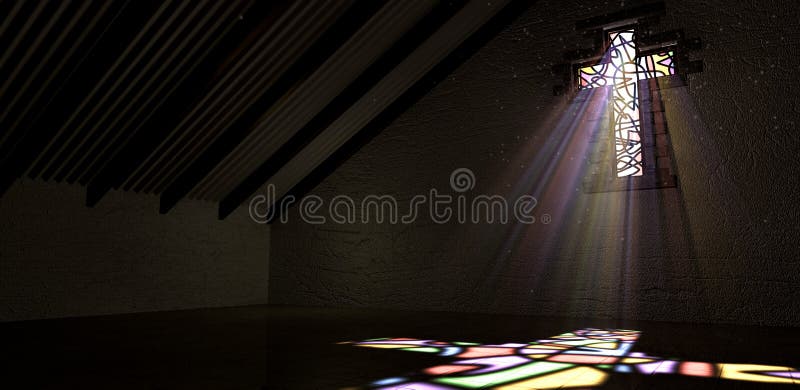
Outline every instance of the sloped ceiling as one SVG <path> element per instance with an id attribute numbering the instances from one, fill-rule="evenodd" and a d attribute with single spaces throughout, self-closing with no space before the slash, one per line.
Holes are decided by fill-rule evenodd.
<path id="1" fill-rule="evenodd" d="M 161 196 L 161 213 L 166 213 L 184 197 L 219 202 L 222 219 L 266 183 L 276 184 L 280 195 L 306 192 L 459 64 L 529 5 L 527 1 L 329 0 L 287 1 L 136 1 L 96 2 L 87 1 L 5 1 L 0 3 L 0 139 L 0 196 L 20 177 L 87 186 L 87 206 L 94 206 L 112 188 Z"/>

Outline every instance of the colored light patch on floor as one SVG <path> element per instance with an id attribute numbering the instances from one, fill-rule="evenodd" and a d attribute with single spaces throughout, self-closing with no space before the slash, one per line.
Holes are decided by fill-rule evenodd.
<path id="1" fill-rule="evenodd" d="M 416 347 L 412 348 L 404 348 L 401 350 L 417 352 L 436 353 L 440 352 L 440 349 L 431 347 Z"/>
<path id="2" fill-rule="evenodd" d="M 796 372 L 792 367 L 787 367 L 749 364 L 721 364 L 720 372 L 720 378 L 727 379 L 751 381 L 769 383 L 781 383 L 788 384 L 794 382 L 790 375 L 784 376 L 783 374 L 775 375 L 774 372 L 783 373 Z"/>
<path id="3" fill-rule="evenodd" d="M 471 375 L 481 374 L 491 372 L 497 372 L 512 367 L 532 362 L 532 360 L 528 358 L 516 355 L 512 356 L 503 356 L 483 358 L 471 359 L 458 361 L 459 364 L 478 365 L 482 367 L 478 370 L 468 373 Z"/>
<path id="4" fill-rule="evenodd" d="M 459 358 L 467 358 L 484 357 L 495 356 L 514 355 L 517 351 L 513 348 L 489 347 L 469 347 L 466 351 L 456 356 Z"/>
<path id="5" fill-rule="evenodd" d="M 390 349 L 402 349 L 409 350 L 417 347 L 413 345 L 399 344 L 358 344 L 358 346 L 363 347 L 375 348 Z"/>
<path id="6" fill-rule="evenodd" d="M 453 387 L 441 386 L 434 384 L 423 382 L 409 382 L 402 385 L 396 386 L 389 386 L 377 388 L 379 390 L 453 390 Z"/>
<path id="7" fill-rule="evenodd" d="M 800 373 L 796 373 L 785 371 L 787 372 L 779 371 L 773 371 L 769 372 L 763 372 L 760 374 L 765 375 L 777 377 L 783 377 L 796 379 L 800 379 Z"/>
<path id="8" fill-rule="evenodd" d="M 605 363 L 607 364 L 616 362 L 617 359 L 613 357 L 602 356 L 586 355 L 581 355 L 573 354 L 569 355 L 565 354 L 553 356 L 547 359 L 548 361 L 569 363 L 582 364 L 598 364 Z"/>
<path id="9" fill-rule="evenodd" d="M 425 373 L 432 375 L 441 375 L 450 374 L 478 369 L 481 366 L 475 365 L 470 365 L 455 364 L 451 365 L 444 365 L 431 367 L 424 370 Z"/>
<path id="10" fill-rule="evenodd" d="M 516 390 L 566 388 L 589 388 L 603 384 L 611 374 L 620 375 L 635 373 L 648 375 L 665 374 L 767 383 L 800 383 L 800 371 L 789 367 L 748 364 L 725 364 L 664 359 L 644 353 L 630 351 L 640 335 L 639 331 L 587 328 L 530 343 L 483 344 L 468 342 L 446 342 L 408 338 L 374 339 L 362 342 L 346 342 L 352 345 L 393 350 L 424 352 L 453 359 L 452 363 L 433 366 L 415 374 L 388 378 L 374 382 L 370 389 L 417 390 L 495 389 Z"/>
<path id="11" fill-rule="evenodd" d="M 597 344 L 597 341 L 592 339 L 588 339 L 590 340 L 573 340 L 565 341 L 558 343 L 567 346 L 585 346 Z"/>
<path id="12" fill-rule="evenodd" d="M 524 354 L 551 354 L 562 351 L 561 350 L 551 349 L 525 348 L 523 348 L 520 352 Z"/>
<path id="13" fill-rule="evenodd" d="M 696 362 L 682 362 L 680 368 L 680 374 L 690 376 L 706 377 L 710 377 L 714 376 L 715 372 L 715 368 L 713 364 L 708 363 Z"/>
<path id="14" fill-rule="evenodd" d="M 576 388 L 574 387 L 592 387 L 601 385 L 606 381 L 608 374 L 603 371 L 588 367 L 578 367 L 561 371 L 542 377 L 535 378 L 512 384 L 499 387 L 496 389 L 505 390 L 520 390 L 543 389 Z"/>
<path id="15" fill-rule="evenodd" d="M 439 383 L 455 385 L 466 388 L 478 388 L 490 384 L 508 383 L 535 376 L 572 367 L 573 365 L 569 364 L 545 362 L 540 361 L 508 369 L 498 372 L 491 373 L 467 377 L 458 377 L 435 379 Z"/>
<path id="16" fill-rule="evenodd" d="M 637 368 L 636 369 L 637 372 L 648 375 L 657 374 L 672 374 L 677 373 L 678 362 L 670 360 L 664 360 L 660 361 L 656 361 L 651 363 L 644 363 L 632 365 Z"/>
<path id="17" fill-rule="evenodd" d="M 555 350 L 564 350 L 569 348 L 569 347 L 561 345 L 553 344 L 542 344 L 538 346 L 544 348 Z"/>
<path id="18" fill-rule="evenodd" d="M 593 348 L 604 349 L 617 349 L 619 345 L 618 343 L 607 342 L 605 343 L 600 343 L 591 344 L 589 345 Z"/>
<path id="19" fill-rule="evenodd" d="M 620 362 L 627 364 L 632 364 L 649 363 L 654 361 L 651 359 L 637 358 L 625 358 Z"/>

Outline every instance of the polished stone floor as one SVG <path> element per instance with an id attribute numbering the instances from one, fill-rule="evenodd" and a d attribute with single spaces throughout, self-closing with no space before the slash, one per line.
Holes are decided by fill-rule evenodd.
<path id="1" fill-rule="evenodd" d="M 457 358 L 388 348 L 363 348 L 339 342 L 383 338 L 408 338 L 430 340 L 473 342 L 481 344 L 527 343 L 583 328 L 624 329 L 641 331 L 632 350 L 678 363 L 697 362 L 762 365 L 800 367 L 800 329 L 749 326 L 538 317 L 524 316 L 265 306 L 212 309 L 8 323 L 0 323 L 3 388 L 52 389 L 368 389 L 373 382 L 390 378 L 409 378 L 427 368 L 447 366 Z M 720 379 L 719 373 L 706 377 L 664 373 L 616 372 L 608 364 L 604 369 L 608 374 L 598 383 L 577 388 L 618 389 L 729 389 L 796 388 L 796 385 Z M 582 383 L 573 376 L 562 386 L 576 386 Z M 410 385 L 399 385 L 398 389 L 415 389 Z M 513 389 L 536 388 L 519 385 Z M 500 387 L 488 384 L 481 388 Z M 800 386 L 799 377 L 793 383 Z"/>

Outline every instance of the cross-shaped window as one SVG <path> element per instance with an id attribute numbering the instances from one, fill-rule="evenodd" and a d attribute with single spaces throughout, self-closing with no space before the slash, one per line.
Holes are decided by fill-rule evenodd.
<path id="1" fill-rule="evenodd" d="M 643 138 L 639 108 L 639 80 L 675 75 L 674 52 L 669 51 L 641 56 L 637 51 L 634 29 L 609 32 L 609 47 L 600 64 L 579 68 L 579 88 L 583 89 L 608 86 L 612 88 L 611 104 L 612 108 L 612 120 L 614 134 L 616 177 L 643 176 L 643 152 L 642 148 Z"/>

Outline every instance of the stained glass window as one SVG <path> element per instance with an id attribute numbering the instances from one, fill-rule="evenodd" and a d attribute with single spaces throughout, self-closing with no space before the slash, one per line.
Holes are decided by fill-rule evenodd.
<path id="1" fill-rule="evenodd" d="M 635 31 L 631 29 L 609 33 L 610 45 L 600 64 L 579 68 L 579 88 L 584 89 L 607 86 L 612 88 L 611 100 L 615 153 L 615 168 L 617 177 L 642 176 L 644 164 L 642 146 L 643 138 L 639 108 L 639 80 L 671 75 L 675 75 L 674 53 L 670 51 L 647 55 L 639 56 L 636 47 Z"/>

